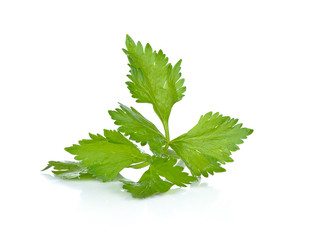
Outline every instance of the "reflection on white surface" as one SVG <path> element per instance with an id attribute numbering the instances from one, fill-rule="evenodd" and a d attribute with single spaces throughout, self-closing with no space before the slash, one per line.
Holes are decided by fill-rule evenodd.
<path id="1" fill-rule="evenodd" d="M 317 239 L 321 239 L 320 231 L 325 228 L 327 216 L 326 196 L 322 179 L 322 175 L 318 173 L 316 177 L 312 175 L 310 184 L 302 171 L 292 174 L 296 179 L 287 181 L 290 172 L 279 171 L 279 178 L 275 172 L 269 172 L 263 167 L 258 171 L 253 171 L 251 175 L 246 171 L 241 171 L 246 168 L 240 163 L 234 170 L 203 180 L 209 183 L 194 184 L 189 188 L 171 190 L 167 193 L 144 199 L 133 199 L 130 194 L 122 190 L 121 183 L 117 182 L 104 183 L 96 180 L 65 180 L 45 174 L 34 179 L 33 184 L 45 193 L 41 196 L 34 193 L 38 198 L 28 198 L 34 195 L 28 195 L 23 203 L 28 204 L 19 210 L 27 215 L 23 221 L 28 221 L 30 214 L 38 215 L 45 222 L 41 222 L 44 233 L 51 231 L 54 225 L 69 232 L 72 224 L 82 229 L 88 237 L 101 237 L 110 232 L 122 237 L 122 239 L 147 239 L 171 239 L 173 233 L 176 238 L 211 238 L 218 235 L 223 239 L 243 239 L 243 236 L 254 236 L 254 239 L 292 239 L 302 226 L 302 236 L 308 237 L 313 236 Z M 36 212 L 32 209 L 25 210 L 30 205 L 38 209 L 43 208 L 44 212 Z M 49 216 L 62 220 L 52 220 Z M 273 227 L 280 231 L 272 231 Z M 31 231 L 30 225 L 26 231 Z M 310 205 L 313 200 L 317 203 Z M 55 237 L 60 237 L 59 232 Z M 314 219 L 324 219 L 319 221 Z M 149 234 L 145 237 L 145 232 Z"/>
<path id="2" fill-rule="evenodd" d="M 173 189 L 166 193 L 145 199 L 133 199 L 130 194 L 122 190 L 121 183 L 117 182 L 104 183 L 94 180 L 64 180 L 45 174 L 44 177 L 52 183 L 70 188 L 79 192 L 80 196 L 76 204 L 76 212 L 85 216 L 105 219 L 108 221 L 131 223 L 141 219 L 147 218 L 160 219 L 163 221 L 181 217 L 192 220 L 193 216 L 204 217 L 217 214 L 224 214 L 230 209 L 227 209 L 223 199 L 220 199 L 220 191 L 207 185 L 206 183 L 194 184 L 188 189 Z"/>
<path id="3" fill-rule="evenodd" d="M 65 180 L 44 174 L 43 178 L 55 188 L 58 194 L 68 194 L 68 198 L 64 195 L 58 197 L 66 199 L 70 204 L 63 216 L 64 220 L 60 225 L 66 227 L 73 221 L 75 226 L 79 226 L 85 230 L 85 234 L 93 237 L 97 236 L 102 237 L 109 231 L 116 236 L 120 236 L 124 239 L 169 239 L 173 234 L 176 238 L 195 237 L 211 237 L 213 233 L 220 229 L 221 235 L 224 235 L 222 231 L 227 229 L 232 226 L 233 216 L 228 205 L 219 190 L 209 186 L 206 183 L 194 184 L 188 189 L 173 189 L 166 193 L 145 199 L 133 199 L 130 194 L 122 190 L 121 183 L 117 182 L 104 183 L 96 180 Z M 198 226 L 202 226 L 205 224 L 209 230 L 205 232 L 199 231 Z M 58 214 L 57 211 L 52 209 L 52 214 Z M 100 230 L 88 232 L 95 228 Z M 59 211 L 63 211 L 61 207 Z"/>

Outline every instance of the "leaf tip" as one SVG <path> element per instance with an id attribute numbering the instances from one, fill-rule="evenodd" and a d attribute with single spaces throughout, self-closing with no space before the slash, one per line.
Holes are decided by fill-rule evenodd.
<path id="1" fill-rule="evenodd" d="M 49 162 L 48 165 L 44 168 L 40 171 L 44 171 L 52 167 L 52 166 Z"/>
<path id="2" fill-rule="evenodd" d="M 129 48 L 135 46 L 135 43 L 131 37 L 127 34 L 126 35 L 126 47 Z"/>
<path id="3" fill-rule="evenodd" d="M 254 131 L 255 130 L 251 129 L 248 128 L 247 134 L 250 135 L 254 132 Z"/>

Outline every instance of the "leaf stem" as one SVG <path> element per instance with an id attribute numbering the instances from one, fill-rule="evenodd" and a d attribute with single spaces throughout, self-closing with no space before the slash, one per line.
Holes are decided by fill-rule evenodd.
<path id="1" fill-rule="evenodd" d="M 165 137 L 166 137 L 168 143 L 170 140 L 169 129 L 168 125 L 168 121 L 164 121 L 163 124 L 165 133 Z"/>
<path id="2" fill-rule="evenodd" d="M 164 129 L 165 133 L 165 137 L 167 141 L 165 146 L 164 147 L 162 152 L 164 152 L 168 149 L 170 141 L 169 129 L 168 125 L 168 121 L 167 120 L 162 122 L 163 124 Z"/>

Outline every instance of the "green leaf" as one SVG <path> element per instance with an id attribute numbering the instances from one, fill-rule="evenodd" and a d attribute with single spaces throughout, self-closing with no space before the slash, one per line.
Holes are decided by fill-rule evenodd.
<path id="1" fill-rule="evenodd" d="M 131 140 L 138 142 L 143 146 L 148 143 L 148 144 L 153 152 L 160 153 L 162 148 L 165 144 L 166 140 L 162 133 L 157 129 L 155 125 L 144 117 L 135 109 L 133 107 L 129 108 L 120 103 L 120 109 L 118 108 L 114 111 L 108 111 L 112 119 L 115 120 L 115 124 L 121 126 L 117 129 L 126 135 L 129 135 Z"/>
<path id="2" fill-rule="evenodd" d="M 159 175 L 149 170 L 147 170 L 142 176 L 138 182 L 124 181 L 122 182 L 124 183 L 123 188 L 130 192 L 133 197 L 136 198 L 145 198 L 155 194 L 163 193 L 168 191 L 173 185 L 173 184 L 163 180 L 159 177 Z"/>
<path id="3" fill-rule="evenodd" d="M 181 157 L 175 153 L 176 152 L 170 149 L 166 149 L 166 150 L 162 152 L 162 156 L 167 157 L 173 158 L 176 159 L 181 159 Z"/>
<path id="4" fill-rule="evenodd" d="M 212 114 L 212 112 L 210 112 L 201 117 L 197 125 L 188 132 L 171 141 L 170 146 L 184 161 L 187 166 L 194 175 L 198 176 L 202 175 L 208 178 L 208 173 L 212 174 L 215 172 L 219 172 L 226 171 L 219 165 L 228 162 L 232 162 L 231 152 L 240 149 L 237 145 L 243 143 L 243 140 L 254 131 L 252 129 L 242 128 L 242 124 L 237 124 L 238 119 L 232 119 L 229 117 L 220 115 L 219 113 Z"/>
<path id="5" fill-rule="evenodd" d="M 92 177 L 92 175 L 88 173 L 88 171 L 86 167 L 82 167 L 80 163 L 81 162 L 67 161 L 62 161 L 64 162 L 58 161 L 49 161 L 47 167 L 42 170 L 43 171 L 47 170 L 47 169 L 51 168 L 55 169 L 52 172 L 57 176 L 66 179 L 83 178 L 88 177 Z"/>
<path id="6" fill-rule="evenodd" d="M 114 180 L 121 170 L 136 163 L 145 162 L 147 159 L 147 155 L 143 153 L 131 142 L 120 133 L 116 131 L 112 131 L 104 130 L 104 136 L 90 134 L 90 139 L 86 139 L 79 141 L 79 145 L 75 145 L 64 149 L 74 155 L 76 155 L 75 159 L 81 161 L 81 166 L 86 167 L 90 173 L 98 178 L 100 178 L 104 181 L 110 181 Z"/>
<path id="7" fill-rule="evenodd" d="M 157 52 L 152 50 L 151 46 L 147 44 L 144 49 L 140 41 L 136 44 L 128 34 L 126 37 L 126 49 L 122 49 L 129 59 L 130 73 L 128 76 L 131 81 L 126 82 L 129 90 L 131 91 L 132 97 L 138 99 L 135 101 L 142 103 L 149 103 L 153 105 L 154 110 L 163 123 L 167 124 L 172 107 L 175 103 L 181 100 L 186 89 L 183 85 L 184 81 L 181 77 L 180 69 L 181 61 L 179 61 L 172 67 L 164 53 L 160 50 Z"/>
<path id="8" fill-rule="evenodd" d="M 90 134 L 90 139 L 82 140 L 65 150 L 74 155 L 77 162 L 64 162 L 50 161 L 45 170 L 52 168 L 55 175 L 64 178 L 94 177 L 106 181 L 119 180 L 124 183 L 123 187 L 136 198 L 142 198 L 166 192 L 174 185 L 184 187 L 199 179 L 198 177 L 225 171 L 221 166 L 227 162 L 232 162 L 231 153 L 239 149 L 237 145 L 242 143 L 245 138 L 254 131 L 247 128 L 242 128 L 242 124 L 237 124 L 238 120 L 223 116 L 218 113 L 208 113 L 201 117 L 197 125 L 188 132 L 171 141 L 169 131 L 168 121 L 173 106 L 184 97 L 185 88 L 184 80 L 181 76 L 181 59 L 174 66 L 169 63 L 168 59 L 162 50 L 154 51 L 148 43 L 144 46 L 139 42 L 135 43 L 127 34 L 126 39 L 126 49 L 122 49 L 128 58 L 130 70 L 126 84 L 136 102 L 143 103 L 150 103 L 163 124 L 165 135 L 160 132 L 155 125 L 139 113 L 136 109 L 122 105 L 113 111 L 109 111 L 110 116 L 119 127 L 117 131 L 104 130 L 104 136 Z M 138 182 L 129 181 L 119 174 L 125 168 L 139 169 L 148 167 Z M 135 141 L 143 146 L 148 144 L 154 156 L 149 155 L 143 152 L 131 141 Z M 183 171 L 185 166 L 189 168 L 191 175 Z"/>
<path id="9" fill-rule="evenodd" d="M 168 191 L 174 184 L 181 187 L 186 187 L 186 184 L 192 184 L 190 183 L 197 180 L 197 178 L 189 175 L 189 174 L 183 171 L 183 167 L 179 166 L 174 166 L 178 160 L 164 157 L 152 156 L 149 160 L 151 164 L 148 170 L 146 171 L 138 182 L 124 181 L 123 188 L 132 194 L 133 197 L 138 198 L 144 198 L 156 194 L 162 193 Z M 161 177 L 165 178 L 166 180 L 161 179 Z"/>
<path id="10" fill-rule="evenodd" d="M 165 179 L 178 186 L 182 187 L 186 187 L 186 184 L 189 184 L 194 181 L 197 181 L 197 178 L 189 175 L 188 173 L 184 172 L 183 171 L 184 168 L 180 166 L 175 166 L 177 162 L 177 159 L 152 156 L 150 170 L 165 178 Z"/>

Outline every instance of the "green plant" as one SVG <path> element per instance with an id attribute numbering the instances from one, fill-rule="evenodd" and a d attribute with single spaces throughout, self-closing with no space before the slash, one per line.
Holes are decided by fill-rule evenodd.
<path id="1" fill-rule="evenodd" d="M 126 84 L 136 102 L 152 104 L 154 111 L 160 119 L 165 131 L 164 136 L 154 124 L 140 114 L 136 109 L 122 105 L 114 111 L 108 111 L 111 117 L 119 127 L 117 131 L 104 130 L 104 135 L 89 134 L 91 139 L 85 139 L 74 145 L 64 149 L 75 156 L 75 161 L 60 162 L 51 160 L 45 170 L 53 167 L 53 173 L 58 176 L 69 179 L 75 178 L 92 177 L 106 181 L 118 180 L 123 182 L 123 187 L 136 198 L 143 198 L 168 191 L 174 185 L 184 187 L 202 176 L 207 177 L 217 172 L 224 172 L 223 164 L 234 161 L 230 158 L 231 152 L 240 149 L 236 144 L 241 144 L 245 138 L 254 131 L 247 128 L 242 128 L 242 124 L 237 124 L 238 120 L 216 113 L 209 112 L 202 116 L 197 124 L 188 132 L 172 140 L 170 139 L 168 122 L 171 110 L 174 104 L 182 99 L 186 90 L 180 71 L 181 59 L 172 67 L 162 50 L 154 51 L 148 43 L 144 48 L 140 42 L 136 43 L 127 34 L 126 41 L 126 49 L 122 49 L 128 58 L 130 69 L 129 80 Z M 137 169 L 148 167 L 138 182 L 133 182 L 121 177 L 120 172 L 125 168 L 133 168 Z M 139 143 L 143 146 L 147 143 L 153 155 L 146 153 L 140 150 L 132 141 Z M 182 161 L 190 171 L 191 175 L 185 172 L 181 164 L 177 165 L 177 161 Z M 125 136 L 129 136 L 128 140 Z"/>

